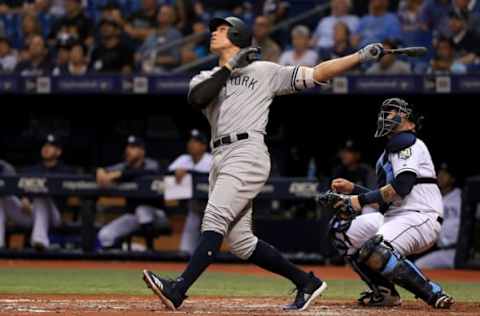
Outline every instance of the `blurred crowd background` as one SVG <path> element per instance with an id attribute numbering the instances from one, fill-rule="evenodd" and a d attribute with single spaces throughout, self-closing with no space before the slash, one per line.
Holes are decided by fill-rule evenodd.
<path id="1" fill-rule="evenodd" d="M 321 61 L 349 54 L 369 43 L 381 42 L 388 48 L 412 46 L 427 46 L 430 52 L 423 58 L 414 60 L 385 56 L 380 63 L 355 69 L 352 74 L 457 74 L 474 73 L 480 70 L 480 48 L 478 44 L 480 27 L 480 2 L 476 0 L 310 0 L 295 1 L 274 0 L 242 1 L 196 0 L 0 0 L 0 74 L 16 73 L 24 76 L 106 74 L 159 74 L 178 73 L 185 69 L 198 72 L 198 68 L 181 68 L 209 56 L 208 41 L 208 21 L 215 16 L 237 16 L 245 20 L 253 29 L 254 43 L 262 48 L 264 59 L 287 65 L 298 64 L 313 65 Z M 297 19 L 298 23 L 283 23 L 304 15 L 306 19 Z M 308 16 L 309 12 L 320 8 L 319 14 Z"/>

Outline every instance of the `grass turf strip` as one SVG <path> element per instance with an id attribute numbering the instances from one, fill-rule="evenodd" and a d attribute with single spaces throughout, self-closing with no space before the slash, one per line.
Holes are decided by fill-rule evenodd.
<path id="1" fill-rule="evenodd" d="M 11 294 L 111 294 L 152 295 L 143 282 L 141 271 L 127 270 L 39 269 L 24 269 L 0 268 L 0 293 Z M 276 276 L 260 276 L 244 275 L 237 273 L 223 273 L 207 271 L 189 291 L 189 295 L 237 297 L 244 296 L 287 296 L 293 285 L 288 281 Z M 329 287 L 322 297 L 326 299 L 356 299 L 361 291 L 366 289 L 361 281 L 341 280 L 328 280 Z M 447 292 L 455 297 L 456 301 L 462 301 L 467 302 L 480 301 L 480 283 L 468 283 L 442 282 L 442 285 Z M 178 274 L 168 271 L 154 271 L 164 277 L 174 277 Z M 402 299 L 414 299 L 411 294 L 401 290 Z"/>

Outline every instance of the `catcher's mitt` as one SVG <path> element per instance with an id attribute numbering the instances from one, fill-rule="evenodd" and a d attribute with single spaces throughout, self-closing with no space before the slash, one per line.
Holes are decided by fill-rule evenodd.
<path id="1" fill-rule="evenodd" d="M 317 196 L 317 202 L 325 208 L 331 210 L 335 212 L 337 217 L 342 220 L 350 220 L 354 218 L 359 214 L 353 207 L 351 203 L 351 198 L 347 195 L 340 194 L 332 191 L 327 191 L 322 193 Z"/>

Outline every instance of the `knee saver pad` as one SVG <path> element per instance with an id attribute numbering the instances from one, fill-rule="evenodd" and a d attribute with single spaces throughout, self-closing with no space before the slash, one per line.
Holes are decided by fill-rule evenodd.
<path id="1" fill-rule="evenodd" d="M 239 235 L 231 236 L 230 235 L 227 237 L 227 241 L 230 247 L 230 252 L 239 258 L 243 260 L 247 260 L 251 256 L 255 249 L 259 238 L 252 234 L 247 234 L 249 235 L 237 236 Z"/>
<path id="2" fill-rule="evenodd" d="M 347 255 L 349 250 L 351 247 L 351 243 L 346 233 L 350 227 L 352 220 L 348 221 L 340 220 L 335 215 L 329 223 L 329 229 L 328 236 L 332 245 L 339 254 L 343 256 Z"/>
<path id="3" fill-rule="evenodd" d="M 371 269 L 375 271 L 381 272 L 387 264 L 391 256 L 393 255 L 392 250 L 388 245 L 383 242 L 383 238 L 381 235 L 377 235 L 372 238 L 366 241 L 359 250 L 358 255 L 358 260 L 363 263 Z"/>

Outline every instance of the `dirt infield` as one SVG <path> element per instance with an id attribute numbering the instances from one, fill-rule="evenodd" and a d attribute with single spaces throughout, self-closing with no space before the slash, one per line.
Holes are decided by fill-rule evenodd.
<path id="1" fill-rule="evenodd" d="M 30 316 L 35 315 L 48 316 L 53 315 L 84 316 L 116 316 L 123 315 L 127 316 L 154 315 L 207 315 L 211 316 L 224 315 L 232 316 L 309 315 L 337 315 L 341 316 L 354 315 L 380 316 L 405 315 L 425 316 L 436 315 L 480 315 L 480 303 L 457 303 L 450 311 L 434 310 L 419 301 L 407 301 L 399 308 L 392 309 L 364 308 L 357 306 L 351 301 L 346 301 L 318 299 L 306 312 L 284 312 L 281 307 L 290 301 L 291 297 L 260 298 L 232 297 L 200 297 L 196 296 L 187 300 L 181 310 L 176 312 L 167 311 L 155 296 L 101 295 L 24 295 L 0 294 L 0 316 Z M 181 271 L 186 264 L 180 263 L 102 262 L 74 261 L 20 261 L 0 260 L 0 268 L 53 268 L 104 269 L 133 269 L 141 271 L 142 269 Z M 426 273 L 437 280 L 456 281 L 480 282 L 480 271 L 469 271 L 437 270 Z M 359 278 L 347 267 L 325 267 L 307 266 L 306 269 L 314 271 L 326 279 L 350 280 Z M 265 275 L 269 273 L 250 265 L 216 264 L 210 267 L 210 271 L 241 273 L 252 275 Z"/>
<path id="2" fill-rule="evenodd" d="M 407 315 L 420 315 L 424 316 L 437 315 L 480 315 L 480 303 L 462 304 L 456 304 L 450 311 L 434 310 L 419 302 L 407 302 L 400 308 L 368 308 L 358 307 L 354 303 L 345 301 L 333 301 L 317 300 L 306 312 L 284 312 L 281 307 L 291 298 L 276 298 L 272 299 L 258 298 L 234 298 L 196 297 L 192 299 L 188 299 L 180 310 L 175 312 L 167 311 L 158 300 L 153 297 L 137 297 L 117 295 L 113 296 L 84 296 L 60 295 L 48 296 L 42 295 L 16 296 L 0 295 L 0 315 L 19 316 L 39 315 L 44 316 L 57 315 L 81 316 L 85 315 L 92 316 L 118 316 L 123 315 L 127 316 L 154 315 L 183 315 L 214 316 L 220 315 L 239 316 L 264 316 L 283 315 L 288 316 L 292 315 L 305 316 L 309 315 L 336 316 L 364 315 L 368 316 Z"/>

